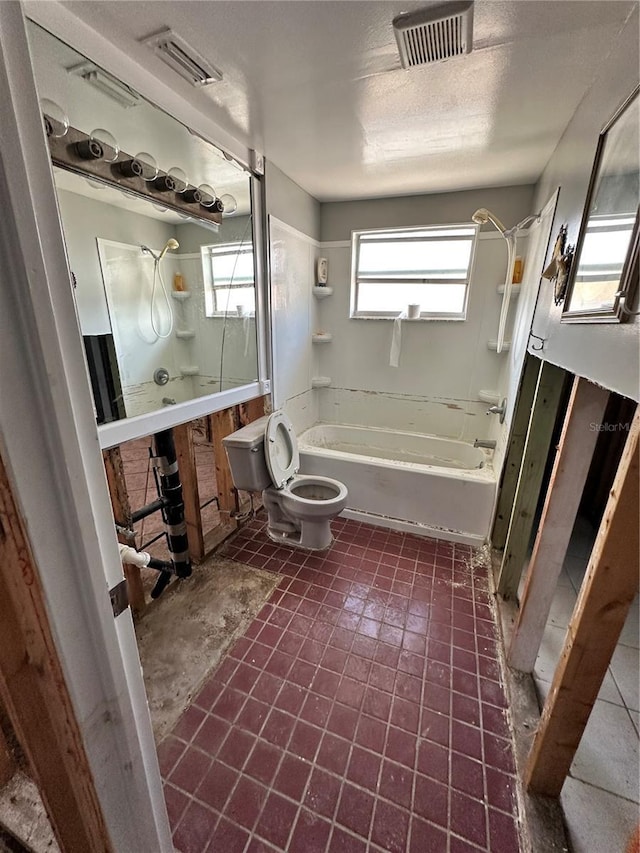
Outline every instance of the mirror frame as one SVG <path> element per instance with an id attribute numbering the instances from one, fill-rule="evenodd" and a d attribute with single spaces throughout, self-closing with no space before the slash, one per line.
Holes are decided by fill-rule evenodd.
<path id="1" fill-rule="evenodd" d="M 269 296 L 267 286 L 266 230 L 263 157 L 250 149 L 182 96 L 179 92 L 138 64 L 126 63 L 123 69 L 122 56 L 117 47 L 101 34 L 87 27 L 77 27 L 77 22 L 58 4 L 41 4 L 38 8 L 29 10 L 26 18 L 92 61 L 136 91 L 151 104 L 171 116 L 193 133 L 221 150 L 225 150 L 249 172 L 256 276 L 256 320 L 258 371 L 257 380 L 246 385 L 200 397 L 152 412 L 122 419 L 97 426 L 100 448 L 105 449 L 175 426 L 270 393 L 271 349 L 269 322 Z M 44 127 L 42 137 L 48 156 L 52 189 L 54 185 L 52 163 Z M 58 224 L 62 240 L 64 231 L 58 210 Z"/>
<path id="2" fill-rule="evenodd" d="M 611 307 L 591 310 L 570 310 L 571 298 L 575 288 L 580 259 L 600 171 L 608 133 L 622 117 L 640 93 L 639 85 L 625 100 L 600 132 L 591 174 L 569 281 L 564 299 L 561 322 L 574 323 L 619 323 L 629 318 L 632 314 L 627 305 L 633 298 L 637 285 L 637 271 L 638 233 L 640 214 L 640 205 L 637 210 L 621 274 L 618 290 Z"/>

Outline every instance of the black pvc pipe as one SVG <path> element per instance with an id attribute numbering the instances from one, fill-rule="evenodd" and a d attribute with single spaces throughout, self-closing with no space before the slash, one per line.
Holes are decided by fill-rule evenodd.
<path id="1" fill-rule="evenodd" d="M 164 497 L 162 497 L 146 505 L 137 510 L 133 511 L 131 514 L 132 523 L 135 523 L 160 510 L 168 504 Z"/>
<path id="2" fill-rule="evenodd" d="M 153 445 L 160 497 L 164 502 L 162 514 L 166 529 L 168 546 L 176 576 L 182 578 L 190 576 L 192 572 L 189 554 L 184 509 L 183 496 L 172 430 L 168 429 L 155 434 L 153 438 Z M 159 589 L 158 596 L 170 580 L 170 573 L 162 571 L 154 590 Z"/>

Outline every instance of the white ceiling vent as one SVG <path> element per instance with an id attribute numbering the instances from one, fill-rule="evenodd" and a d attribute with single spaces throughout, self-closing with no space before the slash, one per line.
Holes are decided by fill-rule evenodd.
<path id="1" fill-rule="evenodd" d="M 181 76 L 197 88 L 222 80 L 223 75 L 183 39 L 170 29 L 166 29 L 145 39 L 141 42 L 151 48 L 155 54 Z"/>
<path id="2" fill-rule="evenodd" d="M 472 46 L 473 0 L 465 0 L 465 2 L 454 2 L 398 16 L 393 22 L 394 29 L 403 68 L 410 68 L 444 60 L 471 52 Z"/>

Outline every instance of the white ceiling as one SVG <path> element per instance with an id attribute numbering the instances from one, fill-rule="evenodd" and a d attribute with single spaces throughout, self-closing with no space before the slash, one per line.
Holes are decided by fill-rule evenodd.
<path id="1" fill-rule="evenodd" d="M 536 182 L 634 4 L 630 2 L 546 2 L 542 0 L 475 0 L 474 50 L 470 55 L 408 72 L 401 69 L 391 22 L 397 14 L 437 3 L 378 0 L 259 0 L 203 2 L 106 2 L 69 2 L 69 9 L 165 80 L 174 79 L 177 90 L 188 86 L 136 41 L 169 25 L 224 73 L 224 81 L 199 92 L 186 88 L 190 98 L 209 111 L 223 128 L 259 150 L 314 197 L 323 201 L 454 190 Z"/>

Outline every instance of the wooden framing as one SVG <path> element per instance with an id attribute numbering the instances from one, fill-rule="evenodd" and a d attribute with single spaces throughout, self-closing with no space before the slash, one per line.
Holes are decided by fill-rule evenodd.
<path id="1" fill-rule="evenodd" d="M 0 458 L 0 697 L 28 761 L 31 774 L 39 788 L 61 849 L 68 853 L 112 853 L 112 849 L 76 718 L 49 625 L 38 568 L 34 563 L 21 516 L 14 500 L 3 463 Z"/>
<path id="2" fill-rule="evenodd" d="M 517 403 L 513 419 L 496 513 L 491 539 L 492 546 L 499 550 L 504 550 L 511 517 L 533 403 L 542 363 L 539 359 L 527 353 L 518 395 Z"/>
<path id="3" fill-rule="evenodd" d="M 534 740 L 525 773 L 525 785 L 532 792 L 554 797 L 559 795 L 603 680 L 631 604 L 638 591 L 640 564 L 640 547 L 639 454 L 640 412 L 637 408 L 622 457 L 599 529 L 576 606 L 568 628 L 564 646 Z"/>
<path id="4" fill-rule="evenodd" d="M 200 562 L 205 554 L 196 463 L 195 449 L 193 439 L 193 428 L 191 423 L 185 423 L 173 428 L 174 440 L 183 493 L 184 511 L 190 557 L 195 562 Z"/>
<path id="5" fill-rule="evenodd" d="M 211 414 L 205 420 L 214 451 L 216 473 L 218 506 L 223 518 L 219 526 L 204 535 L 202 524 L 193 431 L 194 422 L 188 422 L 174 427 L 173 432 L 182 486 L 190 556 L 195 563 L 199 562 L 227 537 L 238 525 L 232 514 L 240 510 L 238 494 L 234 486 L 222 440 L 225 436 L 264 415 L 268 397 L 263 396 Z M 120 450 L 117 446 L 103 452 L 103 456 L 115 521 L 124 528 L 131 528 L 131 512 Z M 125 566 L 124 571 L 127 581 L 129 600 L 134 612 L 139 613 L 146 607 L 145 593 L 140 574 L 140 569 L 134 566 Z M 119 540 L 134 545 L 133 538 L 119 534 Z"/>
<path id="6" fill-rule="evenodd" d="M 567 374 L 564 370 L 548 362 L 543 362 L 538 378 L 516 490 L 498 582 L 498 593 L 506 599 L 515 598 L 521 575 L 526 559 L 542 483 L 559 407 Z"/>
<path id="7" fill-rule="evenodd" d="M 9 745 L 1 728 L 0 730 L 0 788 L 4 786 L 12 777 L 16 769 L 16 765 Z"/>
<path id="8" fill-rule="evenodd" d="M 597 426 L 601 423 L 610 393 L 585 379 L 575 377 L 544 507 L 527 573 L 526 582 L 508 655 L 509 666 L 530 673 L 533 669 L 568 546 L 598 436 Z"/>
<path id="9" fill-rule="evenodd" d="M 111 499 L 115 522 L 123 528 L 130 529 L 132 525 L 131 512 L 121 454 L 119 447 L 115 447 L 103 451 L 103 458 Z M 138 614 L 142 613 L 146 606 L 146 597 L 139 566 L 127 564 L 122 567 L 127 583 L 128 600 L 134 613 Z M 118 541 L 133 546 L 135 538 L 119 531 L 118 536 Z"/>

